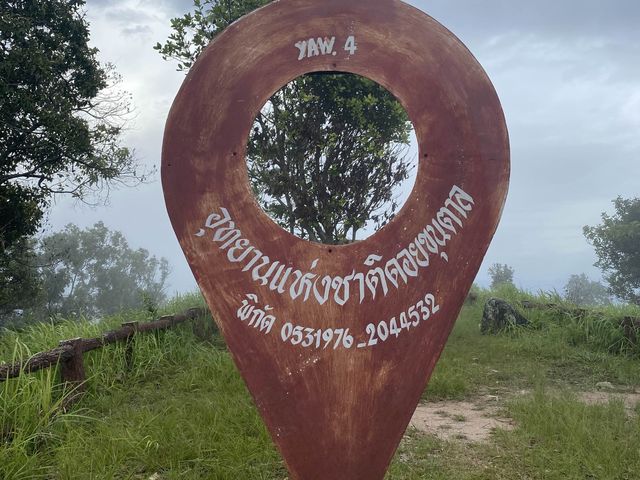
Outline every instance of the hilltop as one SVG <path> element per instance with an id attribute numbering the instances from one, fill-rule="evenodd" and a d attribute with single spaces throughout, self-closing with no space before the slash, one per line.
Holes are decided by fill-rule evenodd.
<path id="1" fill-rule="evenodd" d="M 512 289 L 496 292 L 484 292 L 463 310 L 424 397 L 422 412 L 430 408 L 427 426 L 414 417 L 390 469 L 388 479 L 604 478 L 639 479 L 640 408 L 636 391 L 640 383 L 638 353 L 629 342 L 622 344 L 616 317 L 631 313 L 620 307 L 609 307 L 579 320 L 557 311 L 521 311 L 532 321 L 528 328 L 515 328 L 494 337 L 478 333 L 483 303 L 490 294 L 499 294 L 515 304 L 524 299 L 543 301 Z M 122 346 L 107 347 L 87 355 L 88 391 L 79 403 L 64 409 L 64 395 L 53 371 L 42 371 L 2 383 L 0 477 L 7 479 L 41 478 L 52 479 L 286 479 L 287 472 L 222 341 L 208 319 L 202 324 L 195 320 L 176 329 L 137 338 L 133 370 L 125 371 Z M 149 312 L 132 312 L 107 319 L 97 325 L 85 321 L 35 325 L 17 334 L 5 333 L 0 339 L 0 359 L 10 361 L 56 345 L 59 339 L 94 335 L 132 319 L 148 320 Z M 197 295 L 174 300 L 162 313 L 177 312 L 203 303 Z M 491 427 L 478 439 L 469 432 L 483 417 Z"/>

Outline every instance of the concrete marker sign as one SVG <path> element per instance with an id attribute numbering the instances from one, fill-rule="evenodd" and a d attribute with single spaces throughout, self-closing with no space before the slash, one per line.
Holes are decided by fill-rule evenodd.
<path id="1" fill-rule="evenodd" d="M 167 209 L 178 240 L 259 411 L 284 458 L 293 480 L 382 479 L 439 357 L 498 224 L 508 187 L 509 169 L 508 134 L 499 100 L 487 75 L 465 46 L 448 30 L 420 11 L 397 0 L 281 0 L 267 5 L 232 24 L 205 49 L 188 74 L 171 108 L 165 131 L 162 158 L 162 179 Z M 245 160 L 247 140 L 255 117 L 273 93 L 298 76 L 317 71 L 354 73 L 376 81 L 396 96 L 414 124 L 419 148 L 419 165 L 415 185 L 403 208 L 390 223 L 366 240 L 341 246 L 319 244 L 299 239 L 276 225 L 258 206 L 250 188 Z"/>

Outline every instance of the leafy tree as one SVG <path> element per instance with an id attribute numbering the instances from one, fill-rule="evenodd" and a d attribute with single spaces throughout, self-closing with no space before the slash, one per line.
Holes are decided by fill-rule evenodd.
<path id="1" fill-rule="evenodd" d="M 120 145 L 120 137 L 125 124 L 130 98 L 113 87 L 120 80 L 111 66 L 101 66 L 96 58 L 97 50 L 88 46 L 89 32 L 83 11 L 84 0 L 4 0 L 0 5 L 0 139 L 0 252 L 9 247 L 18 239 L 36 232 L 43 214 L 55 194 L 68 194 L 86 201 L 96 198 L 117 183 L 138 183 L 150 172 L 141 172 L 133 153 Z"/>
<path id="2" fill-rule="evenodd" d="M 491 289 L 495 288 L 500 285 L 505 284 L 513 285 L 514 269 L 506 264 L 495 263 L 489 268 L 488 272 L 491 279 Z"/>
<path id="3" fill-rule="evenodd" d="M 10 316 L 16 310 L 22 310 L 36 306 L 41 290 L 41 284 L 36 265 L 36 253 L 34 249 L 35 240 L 27 238 L 21 238 L 13 243 L 10 247 L 0 254 L 0 319 Z"/>
<path id="4" fill-rule="evenodd" d="M 250 180 L 260 204 L 281 226 L 302 237 L 325 243 L 342 243 L 355 240 L 357 232 L 371 221 L 378 228 L 392 218 L 398 206 L 393 196 L 393 188 L 407 178 L 411 165 L 401 150 L 408 142 L 411 125 L 403 108 L 391 94 L 375 82 L 350 74 L 311 73 L 297 78 L 274 94 L 257 117 L 249 139 L 247 161 Z M 178 70 L 188 70 L 209 41 L 239 17 L 269 2 L 265 0 L 242 1 L 195 0 L 194 12 L 172 20 L 173 31 L 164 45 L 155 45 L 164 58 L 178 60 Z"/>
<path id="5" fill-rule="evenodd" d="M 607 287 L 598 281 L 592 281 L 584 274 L 578 275 L 571 275 L 567 283 L 564 288 L 565 296 L 566 300 L 575 304 L 583 306 L 606 305 L 611 303 L 609 296 Z"/>
<path id="6" fill-rule="evenodd" d="M 619 298 L 640 306 L 640 198 L 626 199 L 619 197 L 613 201 L 616 213 L 611 216 L 605 213 L 601 215 L 602 223 L 596 227 L 584 226 L 584 233 L 589 242 L 594 246 L 598 260 L 595 265 L 603 271 L 605 279 L 609 284 L 611 293 Z"/>
<path id="7" fill-rule="evenodd" d="M 105 315 L 128 309 L 147 307 L 151 303 L 157 305 L 165 299 L 164 287 L 169 271 L 167 260 L 150 255 L 145 249 L 132 250 L 120 232 L 110 230 L 100 221 L 91 228 L 81 230 L 71 223 L 62 231 L 43 238 L 39 258 L 41 277 L 44 299 L 44 309 L 50 314 L 60 314 L 64 315 L 81 314 L 92 316 Z"/>
<path id="8" fill-rule="evenodd" d="M 305 237 L 325 243 L 340 243 L 356 239 L 357 232 L 371 219 L 378 227 L 388 221 L 397 207 L 392 188 L 407 178 L 409 165 L 399 152 L 398 144 L 408 142 L 409 125 L 406 121 L 406 114 L 397 101 L 374 82 L 349 75 L 333 75 L 311 74 L 297 79 L 283 88 L 271 98 L 269 105 L 257 118 L 248 149 L 248 167 L 250 178 L 265 210 L 284 227 Z"/>

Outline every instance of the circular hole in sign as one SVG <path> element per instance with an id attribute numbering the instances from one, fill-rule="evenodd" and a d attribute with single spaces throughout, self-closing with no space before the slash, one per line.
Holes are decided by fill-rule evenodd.
<path id="1" fill-rule="evenodd" d="M 298 77 L 280 89 L 267 101 L 254 121 L 249 137 L 246 156 L 249 180 L 259 205 L 281 227 L 300 238 L 326 244 L 346 244 L 367 238 L 389 222 L 406 201 L 414 185 L 417 171 L 417 148 L 413 126 L 400 102 L 387 90 L 373 81 L 354 74 L 315 72 Z"/>

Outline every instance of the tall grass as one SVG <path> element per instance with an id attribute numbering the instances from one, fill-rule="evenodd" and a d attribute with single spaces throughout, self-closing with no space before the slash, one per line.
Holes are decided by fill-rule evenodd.
<path id="1" fill-rule="evenodd" d="M 501 432 L 497 441 L 498 446 L 513 453 L 496 460 L 500 467 L 522 472 L 531 472 L 529 478 L 568 479 L 640 479 L 640 417 L 629 416 L 621 400 L 612 400 L 607 403 L 598 405 L 588 405 L 578 399 L 575 394 L 565 391 L 548 393 L 540 385 L 531 395 L 513 400 L 507 407 L 519 427 L 512 432 Z"/>
<path id="2" fill-rule="evenodd" d="M 491 297 L 500 298 L 508 302 L 523 314 L 531 323 L 529 328 L 543 331 L 550 335 L 562 335 L 568 344 L 576 346 L 585 346 L 594 350 L 608 353 L 640 357 L 640 342 L 625 335 L 621 323 L 626 316 L 640 318 L 640 306 L 622 304 L 582 308 L 564 300 L 558 292 L 538 292 L 537 294 L 519 289 L 509 284 L 503 284 L 492 290 L 475 288 L 474 292 L 478 303 L 482 305 Z M 554 307 L 523 309 L 523 301 L 541 305 L 554 305 Z M 516 328 L 507 333 L 518 335 L 522 333 L 522 329 Z"/>
<path id="3" fill-rule="evenodd" d="M 628 339 L 624 338 L 618 321 L 626 315 L 640 314 L 637 307 L 615 306 L 593 309 L 584 317 L 569 314 L 563 309 L 523 309 L 521 301 L 526 300 L 536 303 L 552 303 L 569 308 L 555 293 L 531 294 L 506 285 L 495 291 L 476 289 L 477 299 L 463 308 L 423 397 L 428 400 L 459 399 L 483 393 L 501 395 L 506 391 L 533 388 L 541 379 L 559 385 L 570 385 L 577 389 L 593 389 L 598 382 L 607 381 L 622 386 L 640 385 L 640 353 Z M 485 303 L 491 296 L 505 299 L 530 320 L 530 326 L 512 328 L 499 335 L 480 335 L 480 324 Z"/>
<path id="4" fill-rule="evenodd" d="M 122 345 L 112 345 L 85 355 L 88 392 L 71 410 L 63 408 L 69 392 L 62 387 L 54 368 L 0 383 L 0 480 L 44 479 L 245 479 L 284 480 L 288 474 L 228 353 L 216 347 L 221 341 L 201 342 L 202 332 L 189 322 L 174 330 L 137 336 L 133 368 L 127 372 Z M 486 479 L 635 478 L 640 465 L 638 417 L 624 416 L 619 404 L 585 407 L 569 392 L 593 389 L 597 382 L 607 380 L 621 387 L 640 385 L 640 362 L 627 351 L 610 347 L 617 337 L 607 337 L 595 323 L 583 323 L 555 311 L 523 310 L 533 324 L 528 328 L 518 328 L 501 335 L 481 335 L 478 328 L 487 295 L 504 297 L 515 305 L 520 298 L 541 302 L 552 298 L 511 289 L 499 292 L 480 291 L 481 299 L 463 309 L 425 395 L 427 399 L 459 399 L 487 393 L 499 398 L 520 389 L 535 392 L 505 404 L 509 415 L 516 419 L 517 427 L 513 432 L 497 432 L 490 443 L 474 445 L 442 441 L 410 431 L 387 478 L 397 480 L 441 479 Z M 57 345 L 60 339 L 95 336 L 130 320 L 150 320 L 150 312 L 133 312 L 103 320 L 98 326 L 88 321 L 35 325 L 17 335 L 9 332 L 0 338 L 0 359 L 11 362 Z M 174 313 L 203 303 L 200 297 L 184 296 L 156 314 Z M 612 307 L 608 318 L 614 318 L 622 310 Z M 561 394 L 546 393 L 539 385 L 544 385 Z M 592 451 L 603 441 L 602 452 Z"/>
<path id="5" fill-rule="evenodd" d="M 138 382 L 149 375 L 160 374 L 175 365 L 187 363 L 194 346 L 198 343 L 194 335 L 194 324 L 189 322 L 173 330 L 135 336 L 133 369 L 126 370 L 124 344 L 114 344 L 85 354 L 83 358 L 87 377 L 87 397 L 71 409 L 67 408 L 67 399 L 75 392 L 61 384 L 58 369 L 52 368 L 32 373 L 27 373 L 0 383 L 0 478 L 4 480 L 23 478 L 45 478 L 47 470 L 37 458 L 61 443 L 57 433 L 62 425 L 67 425 L 87 418 L 86 405 L 91 403 L 91 399 L 108 394 L 119 385 Z M 36 323 L 18 331 L 4 330 L 0 336 L 0 361 L 8 363 L 23 362 L 35 353 L 56 347 L 60 340 L 81 337 L 86 338 L 99 336 L 103 332 L 119 327 L 122 322 L 151 320 L 150 311 L 132 311 L 93 322 L 86 319 Z M 163 308 L 160 314 L 176 313 L 190 307 L 200 306 L 204 303 L 200 295 L 191 295 L 178 298 Z"/>

